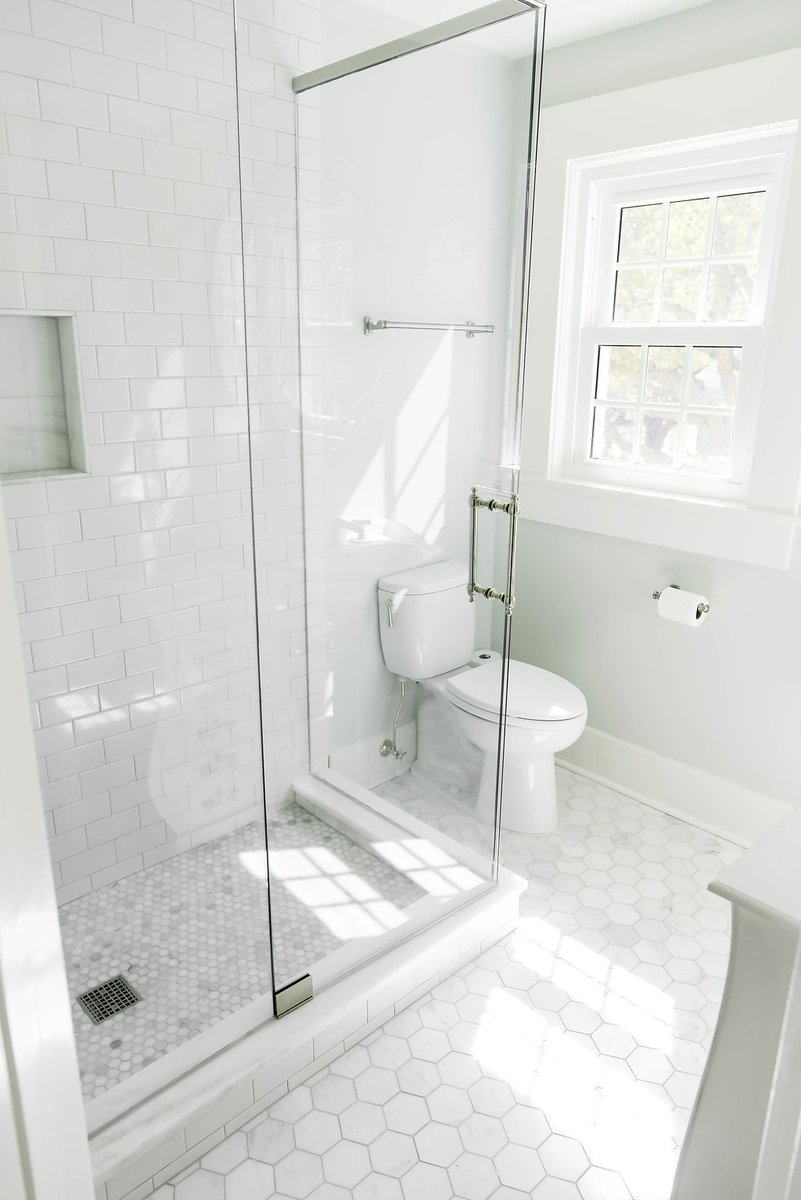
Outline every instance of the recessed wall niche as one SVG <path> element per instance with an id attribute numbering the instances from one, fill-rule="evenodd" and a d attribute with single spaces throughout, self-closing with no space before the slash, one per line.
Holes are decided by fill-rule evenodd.
<path id="1" fill-rule="evenodd" d="M 61 315 L 0 312 L 0 480 L 17 480 L 24 477 L 87 471 L 74 317 Z"/>

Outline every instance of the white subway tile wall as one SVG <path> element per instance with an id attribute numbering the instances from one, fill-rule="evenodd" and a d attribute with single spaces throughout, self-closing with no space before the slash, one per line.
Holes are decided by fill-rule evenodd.
<path id="1" fill-rule="evenodd" d="M 303 509 L 298 385 L 293 74 L 317 62 L 320 0 L 239 0 L 236 37 L 231 0 L 10 0 L 0 11 L 0 246 L 0 308 L 70 313 L 77 319 L 90 472 L 3 485 L 47 819 L 59 897 L 64 902 L 248 822 L 260 811 L 262 792 L 250 497 L 253 486 L 268 804 L 279 806 L 308 764 Z M 249 463 L 244 312 L 247 303 L 253 461 Z M 242 211 L 244 216 L 246 290 L 243 296 Z M 237 72 L 242 131 L 237 130 Z M 241 136 L 243 193 L 238 189 Z"/>

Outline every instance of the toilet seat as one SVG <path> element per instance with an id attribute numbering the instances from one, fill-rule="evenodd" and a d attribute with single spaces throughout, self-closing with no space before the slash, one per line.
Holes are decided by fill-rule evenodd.
<path id="1" fill-rule="evenodd" d="M 578 717 L 586 717 L 587 707 L 585 698 L 579 689 L 562 677 L 527 663 L 510 659 L 508 677 L 507 723 L 513 726 L 524 727 L 572 720 Z M 450 701 L 461 709 L 485 720 L 497 720 L 500 708 L 501 688 L 501 663 L 493 662 L 458 674 L 449 679 L 445 685 L 445 691 Z"/>

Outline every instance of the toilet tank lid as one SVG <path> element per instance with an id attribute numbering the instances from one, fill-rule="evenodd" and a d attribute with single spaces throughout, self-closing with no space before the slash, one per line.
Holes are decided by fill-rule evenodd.
<path id="1" fill-rule="evenodd" d="M 419 595 L 448 590 L 467 586 L 467 568 L 465 564 L 452 560 L 443 561 L 410 568 L 382 578 L 378 582 L 378 590 L 390 593 L 405 590 L 411 595 Z"/>
<path id="2" fill-rule="evenodd" d="M 532 720 L 553 721 L 565 720 L 585 714 L 587 710 L 586 699 L 578 688 L 562 677 L 527 663 L 511 660 L 509 666 L 508 700 L 507 713 L 509 717 Z M 447 681 L 446 690 L 472 707 L 496 714 L 500 711 L 501 663 L 493 662 L 464 672 Z"/>

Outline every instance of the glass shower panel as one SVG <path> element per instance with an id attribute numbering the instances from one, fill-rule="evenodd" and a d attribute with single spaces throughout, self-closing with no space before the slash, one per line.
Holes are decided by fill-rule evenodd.
<path id="1" fill-rule="evenodd" d="M 537 59 L 537 11 L 521 6 L 515 18 L 326 82 L 298 96 L 302 334 L 301 343 L 312 778 L 295 783 L 296 804 L 323 822 L 301 856 L 280 865 L 306 906 L 306 970 L 323 980 L 446 913 L 491 884 L 497 873 L 498 755 L 503 733 L 509 615 L 499 601 L 467 595 L 471 515 L 476 517 L 475 581 L 506 594 L 515 473 L 523 289 Z M 403 679 L 387 667 L 382 647 L 407 636 L 431 599 L 443 625 L 427 634 L 430 655 Z M 468 629 L 445 665 L 438 652 L 458 625 Z M 276 981 L 292 975 L 276 944 Z"/>
<path id="2" fill-rule="evenodd" d="M 245 363 L 233 20 L 218 14 L 214 51 L 201 39 L 174 68 L 153 71 L 138 60 L 142 43 L 162 39 L 143 18 L 104 29 L 106 50 L 87 59 L 82 11 L 65 5 L 58 54 L 74 53 L 73 87 L 47 77 L 55 43 L 31 35 L 31 61 L 42 65 L 42 80 L 5 73 L 0 82 L 0 110 L 16 114 L 22 89 L 42 92 L 28 119 L 11 116 L 13 154 L 0 156 L 0 196 L 18 215 L 2 243 L 8 282 L 0 314 L 4 367 L 0 411 L 0 445 L 42 451 L 38 459 L 0 454 L 3 506 L 8 520 L 31 702 L 81 1070 L 91 1125 L 209 1055 L 272 1012 Z M 208 6 L 188 3 L 189 28 L 208 29 Z M 63 428 L 65 419 L 83 432 L 78 454 Z M 93 1000 L 108 1019 L 93 1023 Z M 167 1053 L 181 1047 L 178 1069 Z"/>

